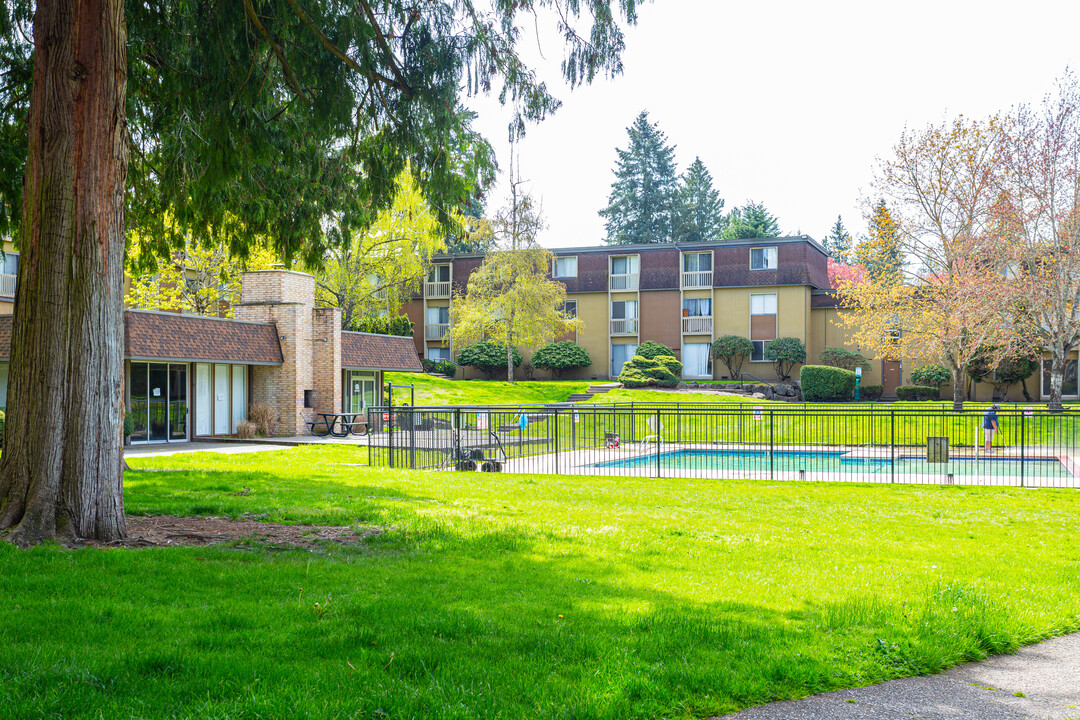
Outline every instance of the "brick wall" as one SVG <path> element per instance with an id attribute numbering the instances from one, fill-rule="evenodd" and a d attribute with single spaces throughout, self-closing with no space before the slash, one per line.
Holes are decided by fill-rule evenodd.
<path id="1" fill-rule="evenodd" d="M 342 347 L 341 331 L 341 310 L 337 308 L 315 308 L 313 312 L 312 333 L 312 388 L 314 392 L 314 407 L 320 411 L 337 412 L 342 411 L 341 351 Z"/>

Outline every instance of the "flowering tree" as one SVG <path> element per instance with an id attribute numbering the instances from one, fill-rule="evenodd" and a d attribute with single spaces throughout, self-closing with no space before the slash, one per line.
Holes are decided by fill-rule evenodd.
<path id="1" fill-rule="evenodd" d="M 827 258 L 827 269 L 830 287 L 837 288 L 843 283 L 863 282 L 866 278 L 866 270 L 865 266 L 858 264 L 848 264 L 844 262 L 839 262 L 831 258 Z"/>
<path id="2" fill-rule="evenodd" d="M 875 207 L 871 227 L 881 226 L 860 250 L 867 263 L 889 257 L 892 242 L 903 257 L 914 256 L 922 264 L 915 269 L 893 262 L 875 263 L 863 280 L 841 279 L 839 283 L 843 322 L 853 330 L 853 340 L 889 359 L 944 360 L 952 374 L 954 409 L 963 409 L 963 381 L 968 364 L 989 346 L 1003 353 L 1016 348 L 1017 337 L 1008 284 L 1002 270 L 1007 264 L 1006 254 L 991 232 L 992 208 L 996 197 L 995 177 L 1002 135 L 1002 122 L 996 118 L 981 122 L 959 118 L 951 124 L 904 132 L 891 157 L 882 161 L 874 185 L 883 198 Z M 892 208 L 887 223 L 881 222 L 886 199 Z"/>
<path id="3" fill-rule="evenodd" d="M 1035 344 L 1050 355 L 1050 407 L 1060 409 L 1063 379 L 1068 355 L 1080 345 L 1080 89 L 1075 75 L 1069 73 L 1059 83 L 1057 96 L 1048 95 L 1039 106 L 1021 106 L 1013 115 L 1003 147 L 1004 159 L 999 177 L 999 193 L 994 208 L 994 232 L 1000 244 L 1011 248 L 1010 284 L 1023 311 L 1021 328 Z"/>

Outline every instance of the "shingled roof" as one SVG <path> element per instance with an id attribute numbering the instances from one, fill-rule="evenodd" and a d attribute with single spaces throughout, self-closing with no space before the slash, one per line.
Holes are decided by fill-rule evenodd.
<path id="1" fill-rule="evenodd" d="M 411 336 L 395 336 L 342 331 L 341 368 L 415 372 L 423 371 Z"/>
<path id="2" fill-rule="evenodd" d="M 276 328 L 273 324 L 256 323 L 189 315 L 143 311 L 126 311 L 125 316 L 125 358 L 186 361 L 206 361 L 251 364 L 281 364 L 283 360 Z M 10 359 L 12 316 L 0 316 L 0 359 Z"/>

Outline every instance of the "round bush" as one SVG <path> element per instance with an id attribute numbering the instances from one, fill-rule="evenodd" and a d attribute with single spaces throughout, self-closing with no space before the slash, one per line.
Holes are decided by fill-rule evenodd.
<path id="1" fill-rule="evenodd" d="M 851 398 L 855 385 L 855 373 L 849 370 L 828 366 L 805 365 L 801 368 L 800 377 L 800 386 L 804 401 L 810 402 L 831 401 L 842 401 Z"/>
<path id="2" fill-rule="evenodd" d="M 576 342 L 570 341 L 565 341 L 548 344 L 540 348 L 532 355 L 531 362 L 534 367 L 551 370 L 557 378 L 561 378 L 563 370 L 590 366 L 592 362 L 587 350 Z"/>
<path id="3" fill-rule="evenodd" d="M 883 394 L 883 385 L 865 385 L 860 387 L 860 393 L 861 399 L 872 401 L 879 400 Z"/>
<path id="4" fill-rule="evenodd" d="M 944 366 L 933 364 L 928 364 L 915 369 L 911 374 L 911 380 L 912 386 L 919 386 L 940 388 L 941 385 L 948 383 L 952 379 L 950 371 Z"/>
<path id="5" fill-rule="evenodd" d="M 669 347 L 660 343 L 652 341 L 646 341 L 638 346 L 635 354 L 650 360 L 660 356 L 665 356 L 674 357 L 674 351 Z"/>

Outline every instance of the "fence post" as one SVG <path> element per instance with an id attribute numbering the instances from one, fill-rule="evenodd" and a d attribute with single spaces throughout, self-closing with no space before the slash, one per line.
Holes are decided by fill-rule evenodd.
<path id="1" fill-rule="evenodd" d="M 453 417 L 452 438 L 452 443 L 453 455 L 452 460 L 455 470 L 460 459 L 461 439 L 462 432 L 461 413 L 460 408 L 455 408 Z M 479 425 L 478 418 L 477 425 Z"/>
<path id="2" fill-rule="evenodd" d="M 770 420 L 769 424 L 770 434 L 769 452 L 770 468 L 770 480 L 774 480 L 774 414 L 774 410 L 770 409 L 769 414 Z"/>
<path id="3" fill-rule="evenodd" d="M 554 411 L 555 453 L 554 466 L 556 476 L 559 472 L 559 411 L 556 407 Z"/>
<path id="4" fill-rule="evenodd" d="M 890 461 L 890 482 L 895 484 L 895 451 L 896 447 L 895 418 L 895 409 L 890 409 L 891 422 Z"/>
<path id="5" fill-rule="evenodd" d="M 394 445 L 393 441 L 394 437 L 394 428 L 395 416 L 392 405 L 388 409 L 389 426 L 388 439 L 388 444 L 389 464 L 390 468 L 394 468 Z"/>
<path id="6" fill-rule="evenodd" d="M 656 409 L 656 433 L 655 437 L 656 453 L 656 464 L 657 478 L 661 477 L 660 440 L 659 432 L 660 424 L 660 410 Z"/>
<path id="7" fill-rule="evenodd" d="M 409 426 L 408 434 L 409 442 L 409 446 L 410 468 L 416 470 L 416 425 L 419 418 L 416 413 L 416 409 L 410 409 L 408 418 Z"/>
<path id="8" fill-rule="evenodd" d="M 1021 488 L 1025 488 L 1025 413 L 1021 410 L 1020 417 L 1020 445 L 1021 449 L 1020 456 L 1020 476 Z"/>

